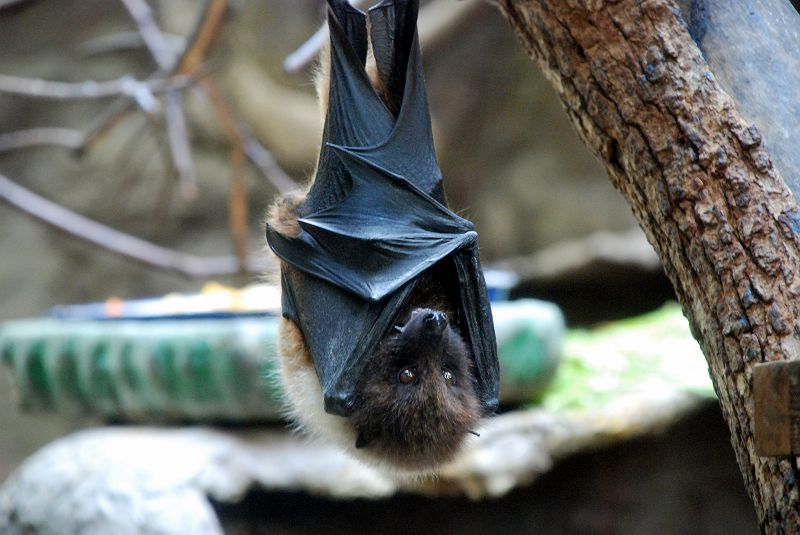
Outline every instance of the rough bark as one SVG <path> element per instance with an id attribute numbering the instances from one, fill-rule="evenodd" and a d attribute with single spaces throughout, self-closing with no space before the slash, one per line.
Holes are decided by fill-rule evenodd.
<path id="1" fill-rule="evenodd" d="M 757 457 L 754 447 L 751 370 L 758 363 L 800 357 L 800 324 L 796 302 L 800 286 L 797 263 L 800 255 L 800 210 L 762 145 L 759 133 L 739 116 L 730 97 L 719 86 L 681 20 L 675 5 L 669 0 L 497 0 L 497 4 L 512 25 L 522 43 L 555 87 L 580 137 L 605 164 L 611 180 L 629 201 L 639 222 L 658 253 L 705 355 L 746 484 L 755 504 L 762 531 L 770 533 L 800 532 L 797 459 Z"/>

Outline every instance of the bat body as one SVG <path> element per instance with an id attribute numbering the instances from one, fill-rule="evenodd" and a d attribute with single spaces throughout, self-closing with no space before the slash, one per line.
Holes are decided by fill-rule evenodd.
<path id="1" fill-rule="evenodd" d="M 494 334 L 473 226 L 447 208 L 434 152 L 416 34 L 417 0 L 386 0 L 370 10 L 371 36 L 367 37 L 366 16 L 343 0 L 329 0 L 330 63 L 325 130 L 315 179 L 306 195 L 285 196 L 272 208 L 267 229 L 269 246 L 281 259 L 283 314 L 279 335 L 280 375 L 292 417 L 308 432 L 334 442 L 359 458 L 406 472 L 430 471 L 452 459 L 481 417 L 495 412 L 499 379 Z M 370 44 L 376 67 L 371 81 L 365 67 Z"/>

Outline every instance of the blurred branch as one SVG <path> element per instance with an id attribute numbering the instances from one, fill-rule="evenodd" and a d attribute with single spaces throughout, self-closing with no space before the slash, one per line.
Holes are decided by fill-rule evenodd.
<path id="1" fill-rule="evenodd" d="M 212 6 L 206 3 L 183 53 L 175 56 L 180 59 L 168 61 L 165 53 L 162 58 L 159 52 L 153 53 L 153 49 L 149 48 L 159 67 L 157 73 L 174 72 L 188 73 L 187 64 L 182 58 L 193 57 L 191 65 L 199 68 L 200 62 L 194 59 L 203 56 L 197 53 L 202 50 L 204 55 L 210 42 L 209 36 L 213 36 L 216 31 L 203 30 L 209 20 L 214 21 L 218 8 L 221 3 L 227 4 L 227 0 L 223 2 L 216 0 Z M 141 0 L 127 0 L 126 7 L 137 24 L 141 41 L 147 45 L 147 41 L 143 34 L 157 32 L 160 36 L 153 36 L 149 38 L 151 45 L 157 47 L 162 46 L 169 47 L 167 35 L 158 28 L 152 16 L 152 12 L 147 4 Z M 83 145 L 79 150 L 80 154 L 89 149 L 92 145 L 132 110 L 132 103 L 128 98 L 123 97 L 112 104 L 101 119 L 95 124 L 87 134 Z M 171 61 L 175 63 L 171 68 L 166 68 Z M 180 71 L 181 67 L 187 70 Z"/>
<path id="2" fill-rule="evenodd" d="M 167 54 L 167 42 L 154 20 L 152 12 L 144 0 L 121 0 L 130 13 L 137 25 L 144 41 L 161 70 L 173 70 L 177 73 L 194 72 L 200 68 L 212 43 L 218 32 L 228 5 L 227 0 L 210 0 L 206 1 L 187 47 L 177 60 Z M 247 191 L 244 175 L 245 147 L 244 139 L 227 105 L 210 79 L 204 78 L 201 82 L 211 101 L 213 109 L 231 144 L 231 159 L 232 175 L 229 198 L 229 225 L 237 257 L 244 271 L 247 258 L 247 226 L 248 212 Z M 186 199 L 197 196 L 197 186 L 181 93 L 169 90 L 166 94 L 166 107 L 165 116 L 168 139 L 174 168 L 177 173 L 182 194 Z"/>
<path id="3" fill-rule="evenodd" d="M 259 262 L 250 258 L 244 265 L 234 256 L 202 257 L 184 253 L 160 246 L 117 230 L 80 215 L 30 191 L 0 174 L 0 198 L 29 215 L 52 226 L 56 229 L 148 266 L 178 273 L 185 276 L 196 278 L 204 278 L 235 275 L 244 270 L 251 273 L 260 273 L 275 269 L 275 262 Z"/>
<path id="4" fill-rule="evenodd" d="M 82 146 L 85 136 L 81 131 L 67 128 L 51 127 L 42 127 L 4 133 L 0 133 L 0 152 L 38 146 L 50 145 L 61 146 L 66 148 L 75 150 Z"/>
<path id="5" fill-rule="evenodd" d="M 120 0 L 132 17 L 145 44 L 159 68 L 165 71 L 170 71 L 176 62 L 177 57 L 172 51 L 167 40 L 158 27 L 156 23 L 151 9 L 145 0 Z"/>
<path id="6" fill-rule="evenodd" d="M 133 101 L 127 97 L 122 97 L 113 102 L 102 112 L 101 116 L 87 131 L 82 144 L 77 150 L 78 155 L 81 156 L 94 146 L 108 131 L 118 124 L 130 113 L 134 110 Z"/>
<path id="7" fill-rule="evenodd" d="M 228 6 L 228 0 L 206 0 L 185 48 L 181 53 L 177 53 L 158 26 L 152 10 L 145 0 L 120 0 L 136 24 L 138 33 L 159 68 L 146 81 L 138 81 L 128 76 L 105 82 L 62 83 L 20 78 L 0 75 L 0 90 L 47 98 L 95 98 L 119 96 L 106 110 L 102 118 L 85 134 L 75 130 L 52 128 L 35 129 L 0 135 L 0 151 L 29 146 L 49 144 L 71 148 L 81 154 L 133 111 L 133 101 L 150 114 L 146 116 L 154 123 L 163 115 L 166 145 L 171 167 L 177 177 L 183 197 L 191 199 L 197 195 L 197 184 L 194 171 L 190 137 L 186 121 L 182 89 L 197 78 L 208 97 L 217 120 L 230 142 L 231 180 L 229 198 L 229 226 L 237 256 L 203 259 L 164 248 L 97 223 L 41 197 L 0 175 L 0 197 L 26 212 L 61 230 L 112 251 L 146 264 L 196 277 L 222 275 L 265 270 L 264 266 L 255 266 L 247 251 L 248 204 L 245 171 L 246 161 L 249 157 L 281 192 L 296 188 L 294 181 L 280 168 L 272 155 L 241 126 L 213 82 L 201 69 L 207 54 L 220 28 Z M 163 111 L 156 116 L 159 102 L 154 95 L 157 91 L 163 93 Z M 164 184 L 171 190 L 172 180 Z"/>
<path id="8" fill-rule="evenodd" d="M 173 168 L 177 174 L 180 187 L 181 195 L 186 199 L 195 199 L 198 193 L 197 182 L 194 169 L 190 143 L 183 107 L 183 96 L 178 92 L 171 91 L 166 94 L 166 101 L 165 118 L 168 141 L 172 157 Z"/>
<path id="9" fill-rule="evenodd" d="M 284 70 L 288 73 L 294 73 L 298 72 L 310 64 L 316 57 L 328 39 L 328 30 L 327 23 L 323 23 L 319 29 L 305 42 L 295 51 L 286 57 L 283 64 Z M 350 5 L 357 8 L 367 4 L 369 0 L 349 0 Z"/>
<path id="10" fill-rule="evenodd" d="M 247 229 L 248 209 L 247 192 L 244 174 L 245 152 L 245 142 L 244 137 L 233 115 L 224 99 L 212 81 L 207 78 L 202 81 L 202 86 L 208 96 L 219 122 L 229 139 L 231 146 L 231 165 L 232 169 L 231 184 L 229 195 L 229 225 L 237 256 L 243 260 L 247 258 Z"/>
<path id="11" fill-rule="evenodd" d="M 451 0 L 435 0 L 421 8 L 419 18 L 419 35 L 422 48 L 428 49 L 432 44 L 437 43 L 462 22 L 464 18 L 477 8 L 486 3 L 478 0 L 466 0 L 455 3 Z M 327 41 L 328 37 L 327 23 L 325 23 L 305 42 L 295 51 L 287 56 L 283 65 L 284 69 L 287 73 L 294 74 L 306 67 L 315 59 Z M 367 4 L 368 0 L 351 0 L 350 4 L 357 8 Z"/>
<path id="12" fill-rule="evenodd" d="M 0 10 L 7 8 L 13 7 L 19 4 L 22 4 L 29 1 L 30 0 L 0 0 Z"/>
<path id="13" fill-rule="evenodd" d="M 144 46 L 144 41 L 141 35 L 138 31 L 126 31 L 107 35 L 103 35 L 86 40 L 79 45 L 78 49 L 83 57 L 88 57 L 121 51 L 138 49 Z M 169 45 L 171 51 L 181 50 L 185 49 L 187 40 L 182 36 L 162 32 Z"/>
<path id="14" fill-rule="evenodd" d="M 177 72 L 181 73 L 192 72 L 200 68 L 207 54 L 208 50 L 218 33 L 228 6 L 228 0 L 206 0 L 200 17 L 189 39 L 190 46 L 186 47 L 177 64 Z"/>
<path id="15" fill-rule="evenodd" d="M 183 106 L 183 99 L 178 91 L 167 91 L 166 100 L 165 121 L 169 146 L 171 151 L 173 168 L 178 177 L 182 196 L 187 199 L 194 199 L 197 194 L 197 182 L 194 170 L 188 131 Z M 160 70 L 169 72 L 179 67 L 177 56 L 171 52 L 168 42 L 156 23 L 152 11 L 145 0 L 120 0 L 131 15 L 145 44 Z"/>
<path id="16" fill-rule="evenodd" d="M 280 193 L 285 194 L 298 188 L 298 183 L 287 174 L 281 167 L 276 160 L 273 154 L 262 145 L 258 140 L 248 135 L 245 146 L 245 151 L 248 158 L 261 172 Z"/>
<path id="17" fill-rule="evenodd" d="M 124 76 L 114 80 L 104 81 L 62 82 L 51 81 L 0 74 L 0 92 L 38 98 L 63 99 L 93 99 L 124 95 L 137 101 L 145 111 L 153 106 L 142 103 L 154 101 L 153 94 L 165 91 L 182 89 L 193 81 L 192 77 L 184 75 L 178 75 L 167 78 L 155 78 L 144 80 L 137 80 L 130 76 Z"/>

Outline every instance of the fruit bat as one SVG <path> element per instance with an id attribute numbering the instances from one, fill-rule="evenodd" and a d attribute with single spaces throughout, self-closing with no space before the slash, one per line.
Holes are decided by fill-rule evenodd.
<path id="1" fill-rule="evenodd" d="M 329 0 L 330 56 L 326 119 L 315 179 L 306 195 L 290 195 L 278 201 L 270 216 L 266 232 L 269 246 L 280 259 L 283 318 L 279 335 L 280 372 L 291 415 L 309 432 L 331 439 L 362 458 L 403 471 L 430 470 L 452 459 L 480 417 L 492 414 L 498 406 L 499 373 L 492 319 L 473 224 L 448 209 L 434 148 L 416 29 L 418 0 L 383 1 L 369 10 L 369 36 L 365 14 L 342 0 Z M 372 78 L 365 68 L 371 45 Z"/>

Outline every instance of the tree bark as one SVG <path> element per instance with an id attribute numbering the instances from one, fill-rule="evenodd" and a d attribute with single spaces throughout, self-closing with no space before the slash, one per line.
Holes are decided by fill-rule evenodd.
<path id="1" fill-rule="evenodd" d="M 798 263 L 800 256 L 800 210 L 761 143 L 759 132 L 740 117 L 731 98 L 721 89 L 687 31 L 672 0 L 497 0 L 497 5 L 510 22 L 526 49 L 555 87 L 581 139 L 605 163 L 610 179 L 626 198 L 662 262 L 707 359 L 744 479 L 754 503 L 763 533 L 800 533 L 800 506 L 797 459 L 758 457 L 754 446 L 751 371 L 758 362 L 800 358 L 800 318 L 796 304 L 800 286 Z"/>

